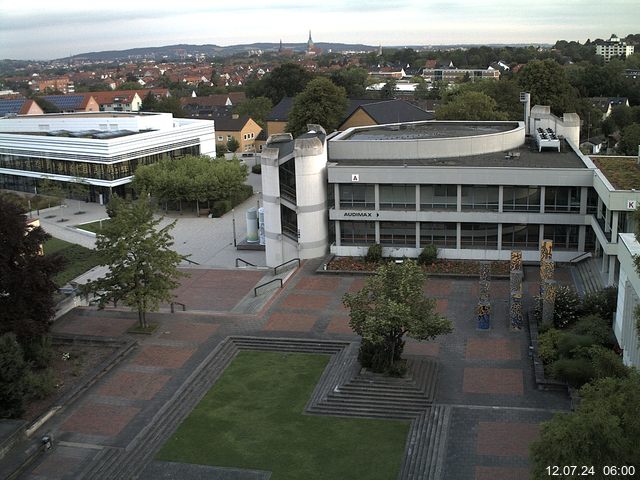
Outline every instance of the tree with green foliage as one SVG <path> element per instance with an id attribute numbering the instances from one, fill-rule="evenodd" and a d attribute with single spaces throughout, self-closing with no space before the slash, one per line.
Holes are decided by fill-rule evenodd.
<path id="1" fill-rule="evenodd" d="M 237 151 L 240 146 L 239 142 L 236 138 L 232 136 L 227 142 L 226 145 L 228 151 L 232 153 L 238 152 Z"/>
<path id="2" fill-rule="evenodd" d="M 554 60 L 548 59 L 543 60 L 535 60 L 528 63 L 518 75 L 518 80 L 522 88 L 531 94 L 531 101 L 532 105 L 548 105 L 553 113 L 560 116 L 566 112 L 575 112 L 575 102 L 578 97 L 577 91 L 573 88 L 569 82 L 565 71 L 562 66 Z"/>
<path id="3" fill-rule="evenodd" d="M 478 80 L 459 86 L 457 90 L 452 94 L 453 98 L 457 94 L 465 92 L 478 92 L 483 93 L 492 98 L 496 103 L 495 110 L 504 113 L 509 120 L 522 120 L 524 115 L 523 107 L 519 99 L 521 88 L 515 80 L 502 78 L 498 81 L 492 80 Z M 449 95 L 444 97 L 447 99 Z"/>
<path id="4" fill-rule="evenodd" d="M 640 408 L 640 374 L 634 370 L 629 370 L 629 374 L 621 378 L 602 378 L 582 387 L 580 391 L 581 402 L 573 413 L 557 413 L 550 421 L 543 423 L 539 439 L 530 445 L 533 478 L 546 478 L 548 465 L 588 465 L 594 467 L 595 475 L 588 477 L 603 480 L 612 477 L 603 473 L 603 466 L 612 466 L 633 465 L 637 469 L 640 464 L 640 450 L 637 445 L 640 434 L 640 416 L 636 415 Z"/>
<path id="5" fill-rule="evenodd" d="M 318 124 L 324 127 L 327 132 L 333 132 L 344 118 L 347 106 L 347 99 L 345 89 L 334 84 L 328 78 L 317 78 L 309 82 L 305 90 L 295 97 L 293 105 L 289 115 L 286 131 L 291 132 L 295 137 L 307 131 L 307 124 Z"/>
<path id="6" fill-rule="evenodd" d="M 41 256 L 41 246 L 50 236 L 40 227 L 27 226 L 26 217 L 16 205 L 0 197 L 0 334 L 13 332 L 23 345 L 47 332 L 54 313 L 55 302 L 53 297 L 57 287 L 52 277 L 62 269 L 62 258 L 58 256 Z"/>
<path id="7" fill-rule="evenodd" d="M 264 129 L 266 128 L 266 119 L 273 107 L 272 101 L 266 97 L 258 97 L 254 98 L 249 98 L 237 105 L 234 110 L 236 114 L 243 116 L 245 115 L 250 117 Z"/>
<path id="8" fill-rule="evenodd" d="M 380 99 L 387 100 L 394 99 L 396 95 L 396 89 L 397 83 L 395 79 L 389 79 L 383 86 L 380 90 L 379 95 Z"/>
<path id="9" fill-rule="evenodd" d="M 180 118 L 185 116 L 184 111 L 181 106 L 180 99 L 176 96 L 172 96 L 168 97 L 164 97 L 158 101 L 155 112 L 161 112 L 170 113 L 176 118 Z"/>
<path id="10" fill-rule="evenodd" d="M 149 91 L 144 97 L 140 106 L 140 110 L 146 112 L 152 112 L 157 111 L 158 105 L 158 101 L 156 97 L 152 91 Z"/>
<path id="11" fill-rule="evenodd" d="M 332 73 L 330 78 L 334 84 L 345 89 L 346 94 L 350 98 L 361 98 L 365 96 L 366 92 L 367 81 L 369 77 L 367 70 L 356 66 L 350 66 L 345 69 L 340 69 Z"/>
<path id="12" fill-rule="evenodd" d="M 253 82 L 247 85 L 247 95 L 253 98 L 262 96 L 267 97 L 272 101 L 274 105 L 280 102 L 284 97 L 293 97 L 304 90 L 306 86 L 313 78 L 313 74 L 309 72 L 299 65 L 294 63 L 285 63 L 276 68 L 261 79 Z"/>
<path id="13" fill-rule="evenodd" d="M 424 297 L 423 289 L 426 276 L 420 267 L 413 261 L 405 261 L 401 264 L 387 263 L 379 267 L 374 276 L 369 277 L 363 289 L 356 293 L 343 295 L 343 303 L 350 311 L 350 327 L 362 338 L 359 359 L 363 366 L 378 371 L 393 371 L 400 360 L 404 345 L 404 336 L 408 335 L 417 340 L 428 340 L 451 332 L 453 328 L 451 322 L 437 312 L 435 300 Z"/>
<path id="14" fill-rule="evenodd" d="M 22 348 L 13 332 L 0 335 L 0 419 L 9 418 L 19 418 L 24 412 L 24 401 L 27 394 L 27 386 L 26 379 L 28 372 L 28 366 L 24 359 Z"/>
<path id="15" fill-rule="evenodd" d="M 436 109 L 436 118 L 439 120 L 469 120 L 473 121 L 496 120 L 506 120 L 507 116 L 504 112 L 496 111 L 497 104 L 493 99 L 484 93 L 472 91 L 463 91 L 450 99 Z"/>
<path id="16" fill-rule="evenodd" d="M 638 155 L 640 147 L 640 124 L 634 123 L 622 129 L 620 141 L 617 147 L 618 152 L 623 155 Z"/>
<path id="17" fill-rule="evenodd" d="M 162 218 L 155 218 L 148 197 L 144 196 L 138 200 L 128 203 L 118 197 L 114 197 L 112 207 L 116 214 L 96 236 L 96 250 L 102 255 L 103 265 L 109 266 L 109 270 L 105 276 L 89 282 L 83 287 L 84 294 L 94 294 L 101 309 L 109 302 L 122 302 L 138 312 L 140 328 L 148 328 L 146 313 L 157 310 L 162 302 L 169 303 L 173 298 L 172 291 L 179 286 L 178 279 L 186 275 L 177 268 L 185 257 L 172 250 L 173 242 L 170 232 L 175 226 L 175 221 L 160 229 Z"/>

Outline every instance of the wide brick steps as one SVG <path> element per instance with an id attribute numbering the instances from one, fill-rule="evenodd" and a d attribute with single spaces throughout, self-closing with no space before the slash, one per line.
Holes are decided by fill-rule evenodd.
<path id="1" fill-rule="evenodd" d="M 446 446 L 446 440 L 451 414 L 451 407 L 444 405 L 434 405 L 428 410 L 417 416 L 412 423 L 405 449 L 404 459 L 398 479 L 403 480 L 440 480 L 442 476 Z"/>

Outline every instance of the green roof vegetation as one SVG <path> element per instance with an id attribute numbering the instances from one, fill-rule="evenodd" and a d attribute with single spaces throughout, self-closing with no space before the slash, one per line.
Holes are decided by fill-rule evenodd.
<path id="1" fill-rule="evenodd" d="M 640 189 L 640 165 L 637 164 L 637 158 L 621 157 L 592 157 L 593 162 L 599 168 L 615 189 L 620 190 Z"/>

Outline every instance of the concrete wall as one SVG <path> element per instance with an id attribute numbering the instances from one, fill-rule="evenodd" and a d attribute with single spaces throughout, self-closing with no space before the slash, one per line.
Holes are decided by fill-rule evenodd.
<path id="1" fill-rule="evenodd" d="M 285 254 L 283 243 L 284 242 L 281 225 L 280 199 L 279 178 L 279 162 L 278 162 L 279 150 L 277 144 L 264 148 L 261 157 L 261 168 L 262 196 L 264 212 L 265 230 L 265 237 L 266 265 L 272 267 L 282 264 L 284 262 Z"/>
<path id="2" fill-rule="evenodd" d="M 620 272 L 618 286 L 618 293 L 617 310 L 614 325 L 614 332 L 619 344 L 623 350 L 623 360 L 626 365 L 634 366 L 640 369 L 640 345 L 634 311 L 639 302 L 640 288 L 640 277 L 636 271 L 633 261 L 633 256 L 640 254 L 640 247 L 633 234 L 620 234 L 618 258 L 620 262 Z"/>

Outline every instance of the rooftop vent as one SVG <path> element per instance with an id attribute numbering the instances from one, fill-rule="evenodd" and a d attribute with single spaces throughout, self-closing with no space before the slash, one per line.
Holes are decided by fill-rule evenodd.
<path id="1" fill-rule="evenodd" d="M 560 140 L 556 134 L 553 129 L 549 128 L 544 129 L 539 126 L 536 131 L 536 142 L 538 146 L 538 151 L 541 152 L 543 148 L 555 148 L 560 153 Z"/>

